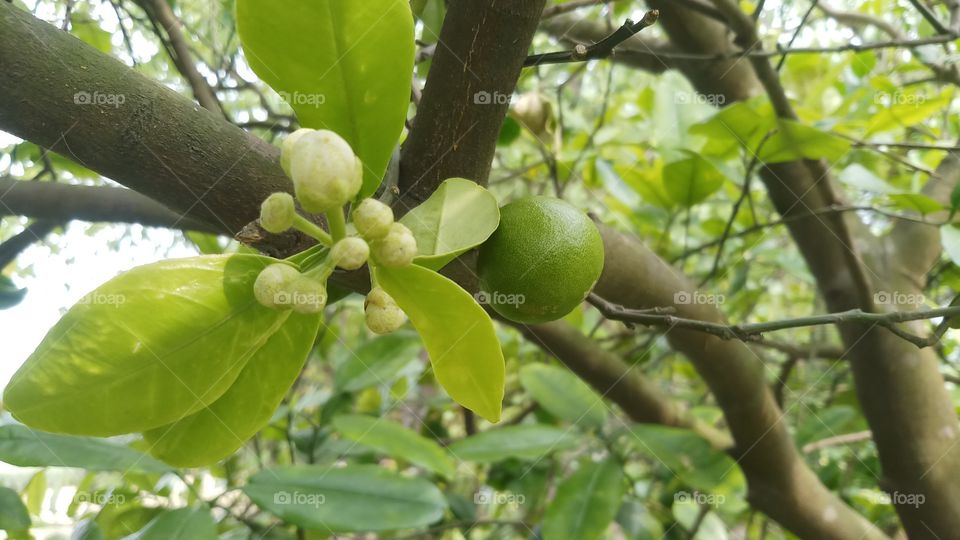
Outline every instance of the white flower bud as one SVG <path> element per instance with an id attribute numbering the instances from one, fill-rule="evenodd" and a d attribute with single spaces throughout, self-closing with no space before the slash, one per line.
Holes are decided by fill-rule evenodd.
<path id="1" fill-rule="evenodd" d="M 316 130 L 305 128 L 301 128 L 288 135 L 284 140 L 281 146 L 281 166 L 288 177 L 292 177 L 291 170 L 291 159 L 293 151 L 293 148 L 300 137 L 307 133 L 315 131 Z"/>
<path id="2" fill-rule="evenodd" d="M 254 295 L 258 302 L 263 306 L 280 309 L 289 309 L 289 294 L 287 290 L 290 284 L 301 276 L 299 271 L 294 267 L 284 263 L 275 263 L 263 269 L 258 276 L 254 284 Z"/>
<path id="3" fill-rule="evenodd" d="M 331 249 L 331 256 L 334 262 L 337 266 L 346 270 L 355 270 L 363 266 L 366 262 L 369 256 L 370 250 L 368 244 L 362 239 L 358 237 L 347 237 L 337 242 Z"/>
<path id="4" fill-rule="evenodd" d="M 381 239 L 374 242 L 372 247 L 373 255 L 377 262 L 389 267 L 400 267 L 410 265 L 417 254 L 417 244 L 412 232 L 405 225 L 395 221 L 390 227 L 388 234 Z"/>
<path id="5" fill-rule="evenodd" d="M 263 228 L 269 232 L 277 234 L 287 231 L 293 226 L 294 218 L 296 214 L 295 205 L 293 197 L 287 193 L 280 192 L 271 194 L 261 205 L 260 223 Z"/>
<path id="6" fill-rule="evenodd" d="M 365 318 L 367 326 L 371 331 L 377 334 L 388 334 L 398 329 L 406 320 L 406 316 L 389 294 L 380 287 L 374 287 L 367 296 L 365 303 Z"/>
<path id="7" fill-rule="evenodd" d="M 306 314 L 314 314 L 322 312 L 326 304 L 328 296 L 325 285 L 311 278 L 305 276 L 301 276 L 289 284 L 288 290 L 290 297 L 290 305 L 295 312 Z"/>
<path id="8" fill-rule="evenodd" d="M 293 180 L 297 198 L 305 209 L 315 213 L 326 212 L 341 207 L 356 196 L 362 185 L 363 170 L 361 162 L 354 154 L 349 144 L 336 133 L 325 129 L 304 134 L 295 142 L 291 154 L 291 176 Z"/>
<path id="9" fill-rule="evenodd" d="M 369 198 L 363 200 L 352 213 L 352 220 L 359 234 L 369 240 L 374 240 L 382 238 L 388 234 L 394 221 L 394 215 L 392 209 L 387 205 L 375 199 Z"/>
<path id="10" fill-rule="evenodd" d="M 550 103 L 540 94 L 536 92 L 529 92 L 521 95 L 512 108 L 513 115 L 519 122 L 530 130 L 535 135 L 542 135 L 546 130 L 548 122 L 551 116 L 551 110 Z"/>

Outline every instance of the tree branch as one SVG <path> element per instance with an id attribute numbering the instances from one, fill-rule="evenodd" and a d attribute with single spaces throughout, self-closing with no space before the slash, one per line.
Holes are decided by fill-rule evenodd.
<path id="1" fill-rule="evenodd" d="M 22 231 L 0 244 L 0 271 L 11 263 L 27 248 L 34 243 L 40 241 L 56 228 L 63 224 L 57 221 L 41 220 L 36 220 L 29 224 Z"/>
<path id="2" fill-rule="evenodd" d="M 628 19 L 622 26 L 609 36 L 589 46 L 580 44 L 573 50 L 538 54 L 527 56 L 524 62 L 524 67 L 533 67 L 538 65 L 577 62 L 606 58 L 612 55 L 616 47 L 642 30 L 655 24 L 660 12 L 652 10 L 647 12 L 640 21 L 634 22 Z"/>

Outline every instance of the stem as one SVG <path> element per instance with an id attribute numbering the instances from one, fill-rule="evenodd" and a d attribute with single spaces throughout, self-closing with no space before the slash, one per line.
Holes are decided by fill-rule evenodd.
<path id="1" fill-rule="evenodd" d="M 331 211 L 325 213 L 327 220 L 334 242 L 341 240 L 346 236 L 346 224 L 343 209 L 339 207 Z"/>
<path id="2" fill-rule="evenodd" d="M 330 235 L 316 224 L 299 215 L 295 215 L 293 227 L 298 230 L 314 238 L 323 244 L 329 247 L 333 242 Z"/>

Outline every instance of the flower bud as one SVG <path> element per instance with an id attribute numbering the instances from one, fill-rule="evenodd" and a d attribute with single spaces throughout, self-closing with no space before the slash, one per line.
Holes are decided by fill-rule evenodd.
<path id="1" fill-rule="evenodd" d="M 311 278 L 302 275 L 287 286 L 290 297 L 290 305 L 295 312 L 306 314 L 314 314 L 322 312 L 326 304 L 328 296 L 326 288 L 324 284 Z"/>
<path id="2" fill-rule="evenodd" d="M 512 108 L 513 115 L 519 122 L 530 130 L 535 135 L 540 136 L 546 132 L 547 126 L 552 114 L 550 103 L 540 94 L 536 92 L 529 92 L 521 95 Z"/>
<path id="3" fill-rule="evenodd" d="M 347 237 L 337 242 L 331 249 L 331 256 L 334 262 L 337 266 L 346 270 L 356 270 L 365 264 L 369 256 L 370 251 L 367 242 L 358 237 Z"/>
<path id="4" fill-rule="evenodd" d="M 258 276 L 254 284 L 254 296 L 261 305 L 277 309 L 289 309 L 290 296 L 287 290 L 289 285 L 300 277 L 299 271 L 294 267 L 284 263 L 275 263 L 263 269 Z"/>
<path id="5" fill-rule="evenodd" d="M 296 214 L 295 205 L 293 197 L 287 193 L 280 192 L 271 194 L 261 205 L 260 223 L 263 228 L 269 232 L 277 234 L 285 232 L 293 226 L 294 218 Z"/>
<path id="6" fill-rule="evenodd" d="M 305 128 L 301 128 L 288 135 L 284 140 L 281 146 L 281 166 L 288 177 L 292 177 L 291 170 L 291 159 L 293 151 L 293 148 L 300 137 L 307 133 L 315 131 L 316 130 Z"/>
<path id="7" fill-rule="evenodd" d="M 291 173 L 297 198 L 305 209 L 315 213 L 326 212 L 341 207 L 356 196 L 362 185 L 363 171 L 361 162 L 354 154 L 349 144 L 336 133 L 326 130 L 320 130 L 301 135 L 294 145 L 291 154 Z"/>
<path id="8" fill-rule="evenodd" d="M 363 200 L 352 213 L 352 220 L 359 234 L 369 240 L 374 240 L 382 238 L 389 233 L 391 224 L 394 222 L 394 215 L 392 209 L 387 205 L 375 199 L 369 198 Z"/>
<path id="9" fill-rule="evenodd" d="M 390 227 L 388 234 L 381 239 L 374 242 L 372 248 L 376 261 L 388 267 L 400 267 L 410 265 L 417 254 L 417 244 L 412 232 L 405 225 L 395 221 Z"/>
<path id="10" fill-rule="evenodd" d="M 365 299 L 365 311 L 367 327 L 376 334 L 388 334 L 402 326 L 406 320 L 406 316 L 389 294 L 380 287 L 374 287 Z"/>

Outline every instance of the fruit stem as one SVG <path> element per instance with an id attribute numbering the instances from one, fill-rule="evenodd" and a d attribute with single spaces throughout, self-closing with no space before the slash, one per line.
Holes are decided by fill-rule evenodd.
<path id="1" fill-rule="evenodd" d="M 303 272 L 303 275 L 310 278 L 315 279 L 321 282 L 325 283 L 329 277 L 333 272 L 335 268 L 335 263 L 329 255 L 329 252 L 322 261 L 318 265 Z"/>
<path id="2" fill-rule="evenodd" d="M 298 230 L 314 238 L 324 245 L 330 247 L 333 242 L 330 235 L 316 224 L 310 221 L 298 214 L 294 218 L 293 227 Z"/>
<path id="3" fill-rule="evenodd" d="M 341 240 L 346 236 L 346 226 L 345 219 L 342 208 L 339 207 L 325 213 L 331 234 L 334 242 Z"/>

